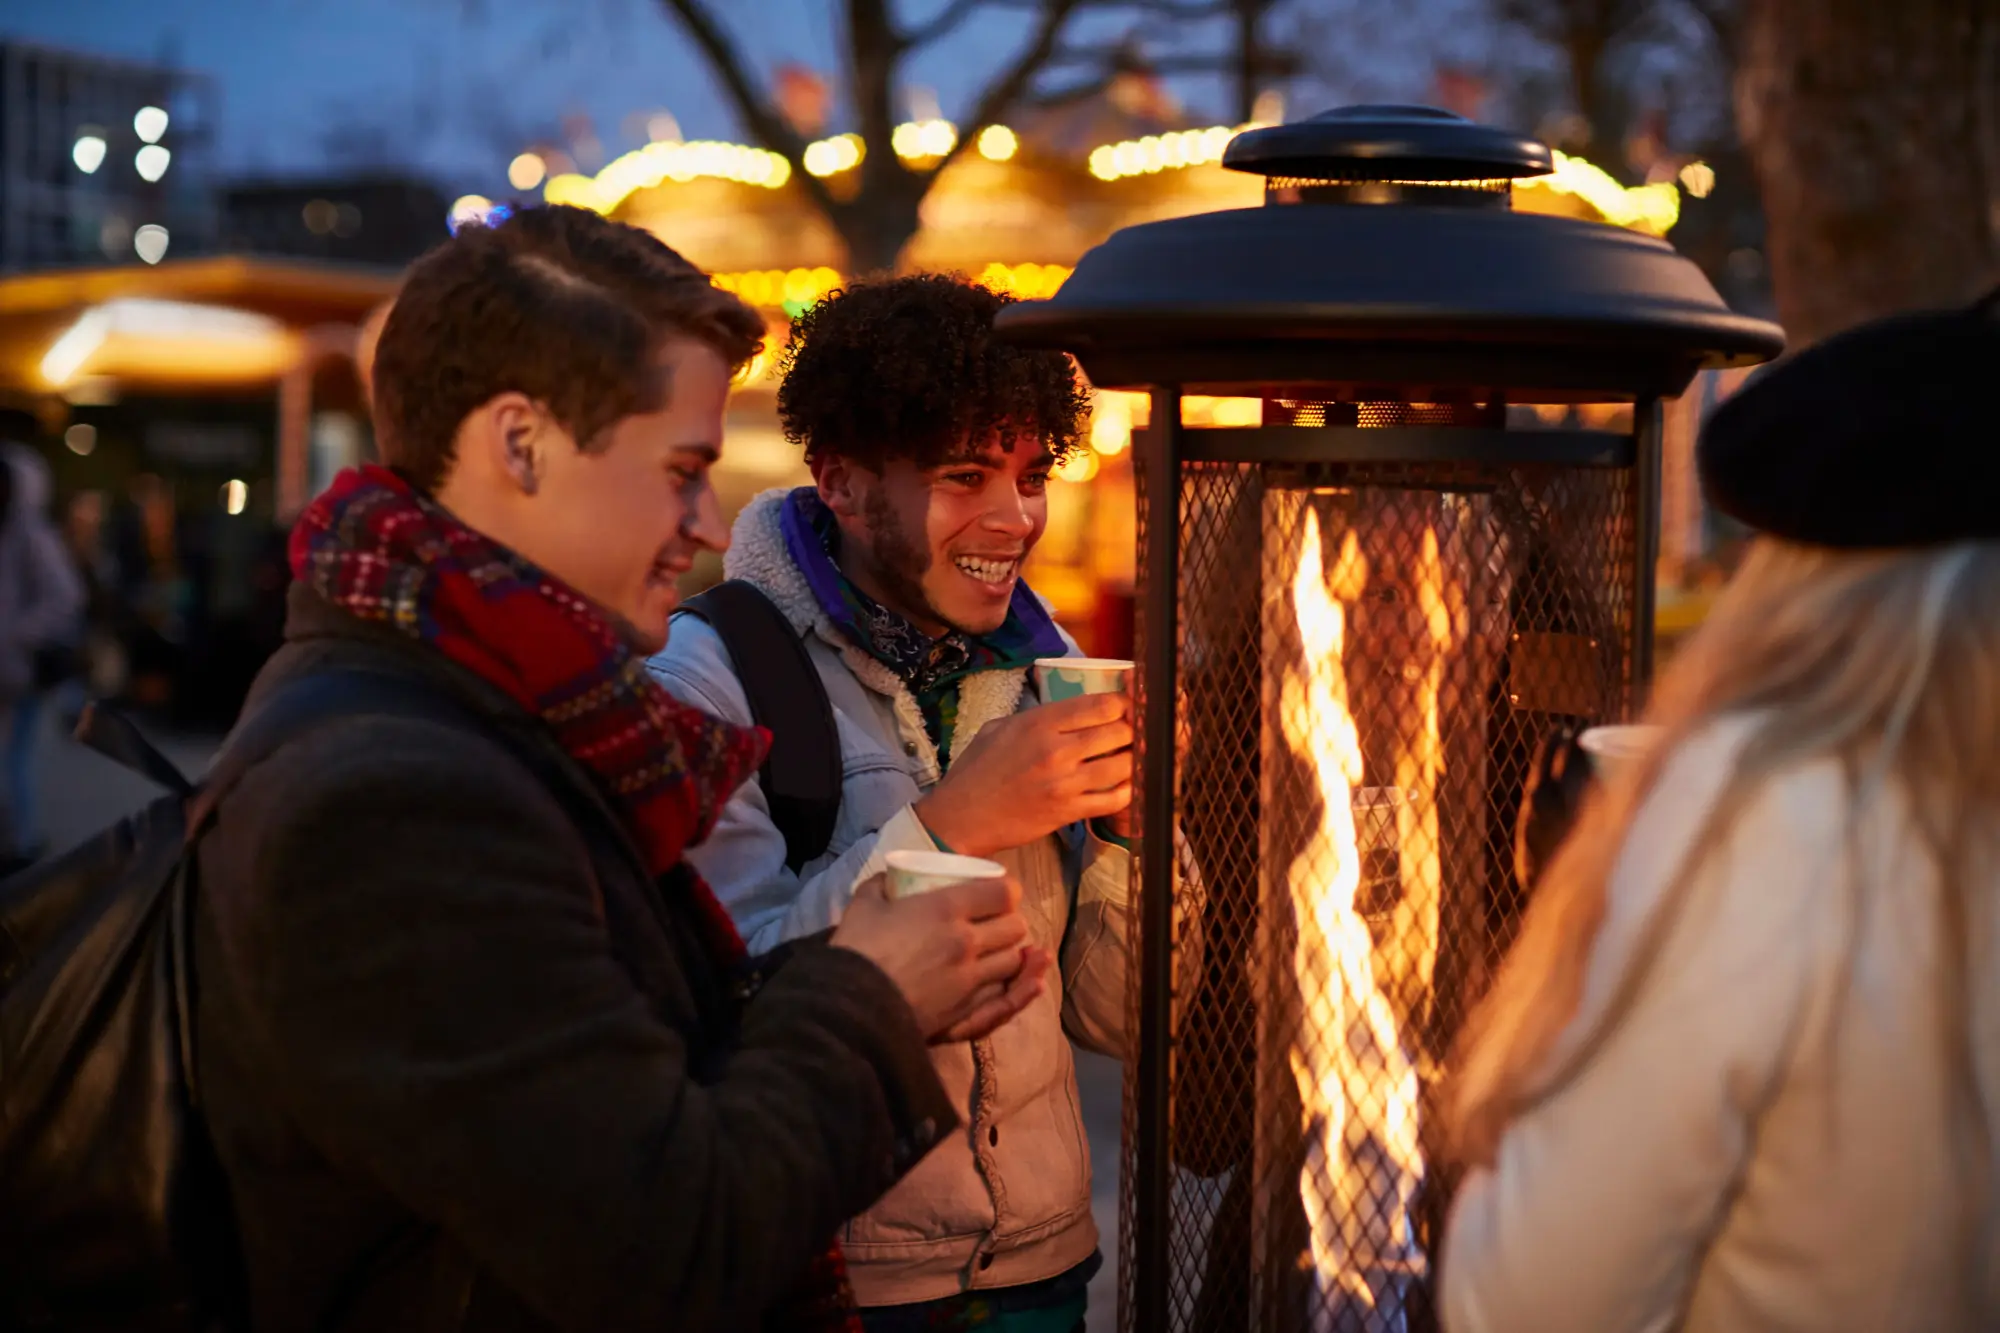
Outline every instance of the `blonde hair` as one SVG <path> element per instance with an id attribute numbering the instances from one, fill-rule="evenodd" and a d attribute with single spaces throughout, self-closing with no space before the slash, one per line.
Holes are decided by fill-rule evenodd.
<path id="1" fill-rule="evenodd" d="M 1925 852 L 1935 860 L 1947 957 L 1939 977 L 1964 1110 L 1985 1121 L 1973 1065 L 1967 953 L 1975 907 L 2000 823 L 2000 544 L 1980 543 L 1914 551 L 1851 553 L 1761 539 L 1708 618 L 1660 679 L 1646 719 L 1666 727 L 1665 741 L 1634 771 L 1588 798 L 1576 828 L 1547 868 L 1509 956 L 1460 1037 L 1446 1126 L 1456 1157 L 1488 1165 L 1508 1123 L 1568 1084 L 1625 1017 L 1710 850 L 1720 845 L 1747 797 L 1781 769 L 1829 756 L 1843 763 L 1857 807 L 1887 783 L 1899 789 Z M 1693 837 L 1605 1010 L 1588 1031 L 1566 1036 L 1561 1061 L 1554 1049 L 1578 1012 L 1587 965 L 1605 912 L 1607 888 L 1633 816 L 1651 790 L 1667 755 L 1695 730 L 1732 713 L 1757 717 L 1705 827 Z"/>

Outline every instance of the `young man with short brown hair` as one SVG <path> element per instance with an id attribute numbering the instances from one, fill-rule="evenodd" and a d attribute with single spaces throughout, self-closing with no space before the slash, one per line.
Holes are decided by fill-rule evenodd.
<path id="1" fill-rule="evenodd" d="M 767 737 L 681 706 L 646 676 L 642 655 L 665 642 L 678 577 L 699 550 L 727 545 L 710 482 L 732 372 L 759 344 L 758 319 L 653 237 L 582 211 L 557 207 L 466 230 L 415 267 L 383 329 L 373 369 L 383 466 L 343 474 L 298 522 L 287 642 L 258 679 L 248 711 L 317 677 L 358 672 L 395 681 L 409 707 L 361 712 L 285 743 L 225 798 L 200 849 L 194 939 L 195 1045 L 202 1109 L 233 1203 L 255 1330 L 502 1329 L 848 1330 L 851 1306 L 836 1231 L 914 1166 L 953 1121 L 925 1043 L 989 1031 L 1033 998 L 1046 959 L 1025 947 L 1011 888 L 967 885 L 895 905 L 870 890 L 833 935 L 751 957 L 684 852 L 706 836 L 722 800 L 758 765 Z"/>

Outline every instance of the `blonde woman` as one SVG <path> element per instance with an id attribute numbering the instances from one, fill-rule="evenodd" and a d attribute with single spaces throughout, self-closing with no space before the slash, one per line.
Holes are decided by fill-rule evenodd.
<path id="1" fill-rule="evenodd" d="M 1764 533 L 1702 630 L 1659 682 L 1650 712 L 1665 738 L 1648 760 L 1595 793 L 1544 876 L 1516 947 L 1468 1031 L 1453 1102 L 1455 1140 L 1468 1165 L 1442 1252 L 1442 1301 L 1451 1333 L 1619 1333 L 1623 1330 L 1970 1330 L 2000 1327 L 1994 1142 L 2000 1117 L 2000 418 L 2000 303 L 1880 322 L 1827 342 L 1769 372 L 1716 414 L 1700 459 L 1712 500 Z"/>

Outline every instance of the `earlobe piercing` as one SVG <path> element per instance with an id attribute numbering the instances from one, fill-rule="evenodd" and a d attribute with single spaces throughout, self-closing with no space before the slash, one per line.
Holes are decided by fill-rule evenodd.
<path id="1" fill-rule="evenodd" d="M 516 438 L 510 438 L 506 446 L 513 472 L 524 493 L 532 495 L 537 493 L 539 480 L 533 452 Z"/>

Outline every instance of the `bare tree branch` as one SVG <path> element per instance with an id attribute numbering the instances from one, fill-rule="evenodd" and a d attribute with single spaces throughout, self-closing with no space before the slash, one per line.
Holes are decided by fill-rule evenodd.
<path id="1" fill-rule="evenodd" d="M 848 91 L 867 152 L 859 169 L 862 195 L 894 196 L 905 192 L 913 185 L 901 161 L 891 150 L 897 117 L 896 99 L 899 56 L 895 26 L 885 0 L 846 0 L 847 25 L 845 57 Z"/>
<path id="2" fill-rule="evenodd" d="M 1626 37 L 1648 21 L 1659 6 L 1658 0 L 1502 0 L 1494 7 L 1501 20 L 1552 46 L 1564 47 L 1580 39 L 1593 40 L 1608 45 Z"/>
<path id="3" fill-rule="evenodd" d="M 1244 7 L 1244 0 L 1133 0 L 1134 7 L 1149 17 L 1169 19 L 1178 22 L 1204 22 L 1238 15 Z"/>
<path id="4" fill-rule="evenodd" d="M 830 182 L 804 171 L 804 137 L 787 121 L 722 23 L 722 0 L 660 0 L 701 52 L 751 138 L 785 157 L 816 210 L 839 233 L 857 272 L 889 267 L 921 225 L 921 205 L 937 178 L 986 129 L 1019 108 L 1073 102 L 1105 90 L 1123 67 L 1112 57 L 1091 61 L 1063 44 L 1073 19 L 1084 14 L 1121 15 L 1138 24 L 1197 24 L 1233 18 L 1243 41 L 1254 39 L 1254 21 L 1277 0 L 937 0 L 929 17 L 906 28 L 895 21 L 892 0 L 846 0 L 839 6 L 845 97 L 867 149 L 855 171 Z M 1027 40 L 975 96 L 949 152 L 919 168 L 911 166 L 893 151 L 900 82 L 909 53 L 950 33 L 986 9 L 1023 11 L 1033 16 Z M 1146 65 L 1157 73 L 1281 70 L 1282 53 L 1260 47 L 1236 58 L 1175 50 Z M 1037 97 L 1035 81 L 1057 66 L 1074 67 L 1080 74 L 1068 87 Z M 1127 50 L 1135 36 L 1129 32 L 1104 44 Z"/>
<path id="5" fill-rule="evenodd" d="M 902 50 L 911 50 L 927 45 L 948 34 L 962 24 L 970 15 L 988 4 L 990 0 L 951 0 L 940 12 L 929 21 L 910 31 L 897 36 L 897 47 Z"/>
<path id="6" fill-rule="evenodd" d="M 804 141 L 802 136 L 774 110 L 768 96 L 756 85 L 747 62 L 725 29 L 701 0 L 663 0 L 701 50 L 747 128 L 768 149 L 784 156 L 791 166 L 793 178 L 801 182 L 820 209 L 830 214 L 838 207 L 823 181 L 804 170 Z"/>
<path id="7" fill-rule="evenodd" d="M 1610 65 L 1613 54 L 1637 41 L 1658 24 L 1669 0 L 1498 0 L 1493 12 L 1500 21 L 1559 53 L 1562 59 L 1564 81 L 1572 109 L 1581 116 L 1588 132 L 1580 148 L 1593 155 L 1599 146 L 1619 142 L 1632 109 L 1627 94 Z"/>
<path id="8" fill-rule="evenodd" d="M 975 102 L 961 135 L 951 151 L 938 161 L 929 174 L 933 177 L 986 128 L 1023 98 L 1036 75 L 1042 71 L 1057 48 L 1068 21 L 1085 0 L 1044 0 L 1034 34 L 1007 66 L 991 80 Z"/>
<path id="9" fill-rule="evenodd" d="M 1239 16 L 1247 3 L 1268 6 L 1272 0 L 1082 0 L 1076 7 L 1078 12 L 1086 10 L 1119 11 L 1176 23 L 1201 23 Z M 947 35 L 980 9 L 1036 11 L 1043 7 L 1041 0 L 951 0 L 929 21 L 897 37 L 897 49 L 903 51 L 919 48 Z"/>
<path id="10" fill-rule="evenodd" d="M 1049 110 L 1066 107 L 1101 95 L 1109 89 L 1117 78 L 1117 71 L 1110 70 L 1095 77 L 1039 92 L 1022 98 L 1017 104 L 1020 109 Z"/>
<path id="11" fill-rule="evenodd" d="M 1090 86 L 1105 87 L 1122 67 L 1157 75 L 1196 73 L 1212 73 L 1236 69 L 1238 61 L 1231 52 L 1185 52 L 1148 56 L 1139 61 L 1130 57 L 1121 64 L 1118 52 L 1071 48 L 1054 52 L 1044 68 L 1050 70 L 1083 70 L 1104 71 L 1103 75 L 1090 81 Z"/>

